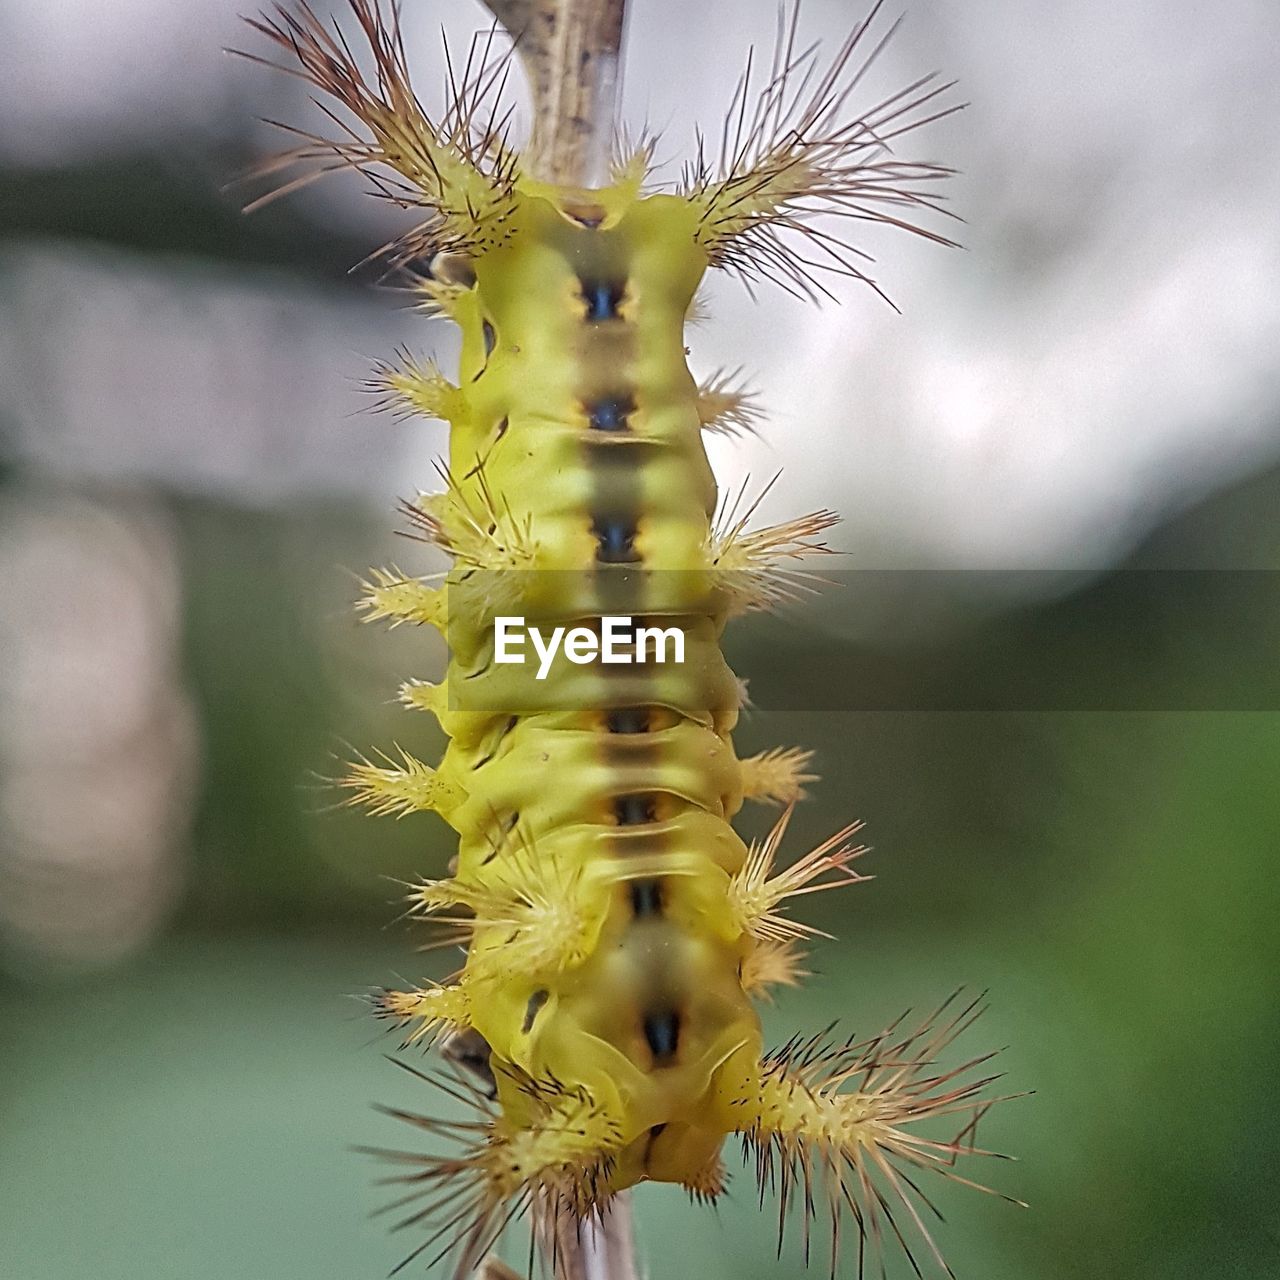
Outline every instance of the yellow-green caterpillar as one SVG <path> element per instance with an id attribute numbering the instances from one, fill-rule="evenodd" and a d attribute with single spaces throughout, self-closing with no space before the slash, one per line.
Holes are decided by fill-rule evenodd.
<path id="1" fill-rule="evenodd" d="M 346 783 L 377 812 L 436 811 L 459 832 L 455 872 L 421 883 L 413 908 L 460 931 L 469 943 L 465 967 L 447 984 L 381 994 L 377 1008 L 419 1041 L 444 1033 L 468 1037 L 495 1092 L 473 1127 L 413 1119 L 461 1144 L 454 1155 L 409 1157 L 406 1205 L 427 1236 L 413 1257 L 454 1256 L 458 1276 L 471 1271 L 514 1215 L 531 1206 L 580 1220 L 607 1208 L 612 1195 L 643 1180 L 671 1181 L 708 1200 L 723 1190 L 722 1144 L 736 1133 L 754 1154 L 761 1185 L 800 1202 L 806 1236 L 818 1202 L 830 1212 L 834 1269 L 839 1220 L 853 1218 L 860 1259 L 885 1236 L 919 1240 L 943 1266 L 923 1221 L 917 1170 L 950 1171 L 986 1106 L 985 1080 L 936 1065 L 937 1054 L 975 1017 L 975 1004 L 862 1041 L 799 1040 L 766 1054 L 753 999 L 802 977 L 798 941 L 812 931 L 786 913 L 790 898 L 856 880 L 851 826 L 788 866 L 777 859 L 789 814 L 809 777 L 807 752 L 786 748 L 739 761 L 731 743 L 742 694 L 719 649 L 727 619 L 786 595 L 791 561 L 823 547 L 828 511 L 759 530 L 731 510 L 720 518 L 703 432 L 739 428 L 755 416 L 751 401 L 722 378 L 698 386 L 686 365 L 685 323 L 704 272 L 714 267 L 813 293 L 824 268 L 863 279 L 855 249 L 813 220 L 821 214 L 892 223 L 941 241 L 911 219 L 936 209 L 933 187 L 945 168 L 897 158 L 898 140 L 946 110 L 930 77 L 858 115 L 846 99 L 880 45 L 863 22 L 827 67 L 796 48 L 794 15 L 785 23 L 764 91 L 752 101 L 744 77 L 715 162 L 700 155 L 673 191 L 648 188 L 648 145 L 618 160 L 607 185 L 585 189 L 537 181 L 510 146 L 498 97 L 502 66 L 483 58 L 458 77 L 443 117 L 430 120 L 414 95 L 395 21 L 371 0 L 349 0 L 374 58 L 370 77 L 341 37 L 305 7 L 253 24 L 290 56 L 295 72 L 353 115 L 357 127 L 335 139 L 309 138 L 285 159 L 360 170 L 422 221 L 388 252 L 434 312 L 451 317 L 463 335 L 457 384 L 410 358 L 379 368 L 375 384 L 396 408 L 446 419 L 451 430 L 443 491 L 405 506 L 413 528 L 451 554 L 454 568 L 440 585 L 382 570 L 367 583 L 366 616 L 440 627 L 452 645 L 447 681 L 405 685 L 403 702 L 436 715 L 451 742 L 435 768 L 413 758 L 355 765 Z M 615 665 L 558 658 L 545 669 L 498 660 L 497 618 L 601 634 L 617 616 L 679 635 L 683 660 Z M 748 848 L 729 824 L 746 798 L 789 806 L 767 840 Z M 924 1137 L 917 1124 L 951 1116 L 949 1137 Z"/>

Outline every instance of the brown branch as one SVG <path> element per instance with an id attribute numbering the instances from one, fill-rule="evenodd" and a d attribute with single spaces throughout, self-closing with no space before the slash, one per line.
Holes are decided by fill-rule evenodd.
<path id="1" fill-rule="evenodd" d="M 555 1261 L 555 1280 L 637 1280 L 633 1223 L 629 1192 L 624 1192 L 612 1198 L 603 1214 L 579 1222 L 562 1214 L 553 1221 L 548 1214 L 536 1214 L 534 1229 L 544 1256 Z"/>
<path id="2" fill-rule="evenodd" d="M 517 47 L 532 89 L 534 122 L 530 143 L 522 157 L 531 174 L 542 180 L 570 186 L 601 186 L 607 179 L 613 136 L 614 112 L 619 89 L 626 0 L 485 0 L 486 6 L 518 42 Z"/>

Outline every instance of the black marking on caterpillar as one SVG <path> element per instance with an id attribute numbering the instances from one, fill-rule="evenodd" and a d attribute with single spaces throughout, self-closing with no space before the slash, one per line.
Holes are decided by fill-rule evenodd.
<path id="1" fill-rule="evenodd" d="M 579 283 L 581 293 L 586 305 L 586 321 L 593 324 L 608 320 L 619 318 L 619 309 L 626 292 L 626 282 L 595 279 L 582 279 Z"/>
<path id="2" fill-rule="evenodd" d="M 538 989 L 530 997 L 527 1003 L 522 1024 L 522 1032 L 527 1035 L 532 1029 L 537 1015 L 547 1002 L 550 994 L 546 989 Z"/>
<path id="3" fill-rule="evenodd" d="M 651 793 L 633 793 L 616 796 L 613 802 L 614 815 L 619 826 L 643 825 L 655 821 L 657 814 L 656 797 Z"/>
<path id="4" fill-rule="evenodd" d="M 592 517 L 592 529 L 597 542 L 596 559 L 603 564 L 639 564 L 641 560 L 635 545 L 638 534 L 638 525 L 635 517 L 632 513 L 614 514 L 597 514 Z"/>
<path id="5" fill-rule="evenodd" d="M 606 726 L 609 733 L 628 735 L 649 733 L 650 709 L 642 706 L 625 706 L 607 709 L 606 714 Z"/>
<path id="6" fill-rule="evenodd" d="M 643 1019 L 643 1033 L 647 1044 L 653 1056 L 655 1068 L 671 1065 L 677 1054 L 681 1021 L 679 1013 L 674 1010 L 665 1009 L 646 1013 Z"/>
<path id="7" fill-rule="evenodd" d="M 630 898 L 633 915 L 640 919 L 661 915 L 663 910 L 663 890 L 661 878 L 647 878 L 630 881 Z"/>
<path id="8" fill-rule="evenodd" d="M 588 418 L 591 429 L 604 432 L 623 432 L 628 430 L 630 415 L 635 412 L 635 398 L 630 392 L 603 396 L 591 402 L 587 409 Z"/>

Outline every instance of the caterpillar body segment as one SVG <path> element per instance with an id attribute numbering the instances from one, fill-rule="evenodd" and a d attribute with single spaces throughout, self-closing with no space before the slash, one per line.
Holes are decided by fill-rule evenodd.
<path id="1" fill-rule="evenodd" d="M 753 109 L 744 76 L 716 165 L 700 154 L 676 192 L 647 189 L 643 148 L 601 189 L 554 185 L 528 174 L 508 140 L 499 89 L 507 63 L 472 51 L 441 120 L 430 120 L 414 96 L 395 22 L 371 0 L 348 0 L 372 50 L 377 75 L 366 82 L 347 45 L 307 8 L 254 24 L 296 60 L 298 74 L 353 114 L 356 125 L 333 143 L 309 136 L 287 159 L 362 170 L 382 194 L 422 213 L 422 224 L 387 249 L 428 312 L 454 320 L 462 335 L 457 381 L 408 352 L 378 369 L 370 385 L 384 408 L 445 419 L 450 431 L 441 489 L 403 504 L 412 533 L 449 553 L 453 569 L 435 585 L 390 569 L 373 573 L 360 604 L 367 619 L 430 624 L 447 632 L 451 654 L 445 681 L 402 685 L 401 702 L 436 717 L 450 741 L 435 767 L 408 754 L 356 763 L 346 781 L 354 800 L 385 814 L 436 811 L 460 837 L 451 875 L 423 878 L 409 908 L 467 945 L 464 967 L 446 984 L 375 996 L 376 1012 L 404 1027 L 407 1042 L 464 1037 L 488 1087 L 435 1081 L 479 1112 L 470 1123 L 395 1114 L 457 1146 L 454 1155 L 393 1153 L 406 1168 L 405 1224 L 429 1230 L 413 1258 L 453 1257 L 458 1277 L 473 1271 L 513 1217 L 534 1206 L 576 1219 L 605 1211 L 615 1193 L 644 1180 L 678 1183 L 698 1200 L 714 1200 L 726 1183 L 720 1148 L 735 1133 L 754 1154 L 761 1185 L 801 1202 L 806 1240 L 820 1183 L 834 1232 L 851 1216 L 863 1259 L 888 1231 L 907 1248 L 913 1234 L 937 1254 L 918 1208 L 917 1168 L 944 1171 L 970 1148 L 985 1082 L 933 1064 L 974 1013 L 857 1043 L 804 1040 L 765 1055 L 755 1002 L 805 977 L 800 943 L 819 932 L 790 913 L 794 898 L 857 881 L 853 825 L 786 866 L 778 858 L 792 807 L 813 779 L 808 751 L 783 747 L 739 761 L 731 742 L 744 687 L 722 658 L 721 634 L 733 615 L 790 600 L 813 584 L 793 563 L 824 551 L 830 511 L 759 529 L 741 494 L 721 507 L 703 433 L 755 429 L 760 411 L 733 374 L 697 383 L 686 364 L 685 327 L 705 272 L 719 266 L 809 292 L 823 267 L 866 278 L 851 249 L 812 222 L 820 214 L 884 221 L 942 240 L 891 210 L 935 210 L 930 184 L 947 170 L 900 160 L 888 143 L 937 115 L 928 79 L 856 117 L 847 96 L 879 51 L 862 23 L 826 69 L 796 48 L 794 16 L 783 25 L 772 69 Z M 603 633 L 617 616 L 664 630 L 681 659 L 623 664 L 503 660 L 498 621 L 510 614 L 543 628 Z M 746 799 L 788 806 L 768 838 L 748 847 L 730 824 Z M 921 1136 L 917 1125 L 938 1115 L 960 1121 L 951 1139 Z"/>

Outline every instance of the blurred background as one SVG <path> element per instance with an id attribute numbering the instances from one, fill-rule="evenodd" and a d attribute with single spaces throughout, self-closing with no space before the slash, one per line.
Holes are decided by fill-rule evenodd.
<path id="1" fill-rule="evenodd" d="M 876 76 L 889 88 L 937 65 L 959 78 L 971 108 L 928 131 L 927 152 L 963 170 L 952 186 L 965 252 L 869 235 L 899 316 L 864 289 L 820 310 L 713 281 L 710 321 L 691 334 L 695 372 L 746 365 L 771 414 L 762 439 L 714 448 L 726 484 L 784 471 L 765 516 L 829 505 L 843 512 L 847 572 L 833 590 L 782 620 L 741 624 L 730 657 L 757 695 L 739 751 L 795 741 L 816 747 L 824 780 L 793 828 L 796 851 L 854 815 L 867 819 L 874 882 L 814 904 L 813 919 L 839 936 L 812 957 L 819 977 L 766 1015 L 774 1039 L 839 1018 L 867 1032 L 962 985 L 989 989 L 992 1011 L 969 1036 L 973 1053 L 1001 1044 L 1009 1089 L 1036 1091 L 991 1116 L 985 1143 L 1021 1158 L 988 1174 L 1031 1208 L 944 1188 L 942 1242 L 962 1279 L 1280 1277 L 1280 932 L 1274 867 L 1280 842 L 1280 703 L 1275 674 L 1280 556 L 1280 10 L 1271 0 L 1153 3 L 918 0 Z M 377 822 L 336 807 L 330 779 L 352 750 L 398 743 L 431 760 L 439 739 L 392 704 L 400 678 L 437 678 L 445 655 L 434 635 L 360 627 L 352 574 L 393 559 L 424 572 L 420 549 L 394 539 L 393 501 L 429 484 L 444 428 L 369 416 L 358 380 L 399 341 L 450 362 L 453 338 L 353 265 L 401 224 L 341 178 L 245 219 L 230 180 L 281 143 L 259 116 L 315 124 L 299 84 L 219 52 L 256 45 L 228 0 L 0 0 L 0 1275 L 6 1280 L 310 1280 L 383 1275 L 408 1249 L 366 1216 L 380 1198 L 351 1143 L 404 1141 L 368 1101 L 423 1103 L 351 993 L 451 968 L 399 922 L 399 880 L 441 870 L 450 840 L 433 818 Z M 772 39 L 773 4 L 633 0 L 624 116 L 664 130 L 660 160 L 688 155 L 695 122 L 718 124 L 749 43 Z M 773 1223 L 742 1176 L 718 1215 L 690 1210 L 670 1187 L 637 1196 L 643 1255 L 652 1278 L 798 1276 L 798 1251 L 773 1259 Z M 485 21 L 470 0 L 404 0 L 406 35 L 424 99 L 439 102 L 440 23 L 460 42 Z M 862 11 L 843 0 L 804 0 L 805 28 L 838 40 Z"/>

